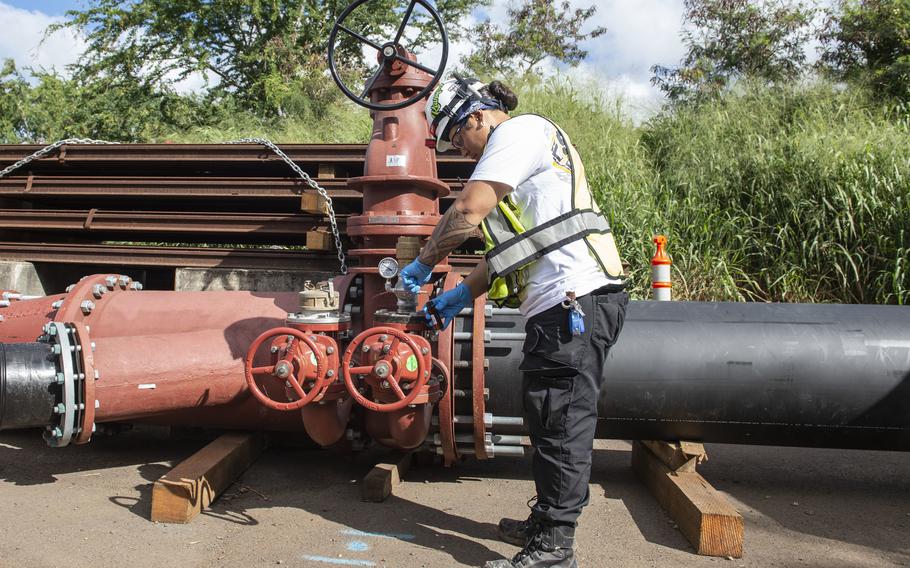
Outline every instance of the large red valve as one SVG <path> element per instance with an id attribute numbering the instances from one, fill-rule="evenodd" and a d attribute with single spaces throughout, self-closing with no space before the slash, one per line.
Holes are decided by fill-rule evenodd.
<path id="1" fill-rule="evenodd" d="M 275 410 L 288 411 L 299 409 L 323 395 L 333 380 L 334 371 L 332 367 L 337 368 L 338 360 L 334 341 L 326 336 L 309 336 L 298 330 L 286 327 L 268 330 L 255 339 L 248 350 L 245 360 L 245 375 L 248 387 L 256 399 L 264 405 Z M 280 381 L 284 381 L 299 399 L 288 402 L 277 400 L 268 394 L 265 390 L 255 379 L 255 375 L 266 375 Z M 272 365 L 254 367 L 254 360 L 260 347 L 271 338 Z"/>
<path id="2" fill-rule="evenodd" d="M 413 403 L 426 386 L 430 375 L 431 358 L 429 345 L 424 338 L 412 335 L 391 327 L 377 327 L 363 331 L 353 339 L 345 352 L 341 365 L 341 369 L 348 392 L 359 404 L 370 410 L 381 412 L 393 412 Z M 365 397 L 354 382 L 354 375 L 366 376 L 365 382 L 372 388 L 374 397 L 390 398 L 395 399 L 387 402 L 376 402 Z M 359 352 L 361 365 L 352 367 L 352 357 Z"/>

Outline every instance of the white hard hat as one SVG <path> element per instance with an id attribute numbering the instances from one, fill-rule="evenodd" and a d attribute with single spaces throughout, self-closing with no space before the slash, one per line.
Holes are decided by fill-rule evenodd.
<path id="1" fill-rule="evenodd" d="M 465 79 L 457 77 L 442 82 L 435 88 L 426 104 L 425 111 L 427 121 L 430 127 L 430 132 L 436 141 L 436 150 L 441 153 L 452 148 L 450 136 L 455 126 L 465 121 L 472 111 L 473 103 L 480 103 L 488 107 L 499 106 L 499 102 L 484 96 L 481 91 L 484 87 L 484 83 L 472 78 Z"/>

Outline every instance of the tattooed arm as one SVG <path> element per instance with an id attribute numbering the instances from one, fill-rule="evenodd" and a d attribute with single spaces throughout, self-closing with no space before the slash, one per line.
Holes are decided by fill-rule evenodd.
<path id="1" fill-rule="evenodd" d="M 425 265 L 434 266 L 475 232 L 482 221 L 496 206 L 499 201 L 513 189 L 507 185 L 501 183 L 476 180 L 469 182 L 454 203 L 442 217 L 419 255 L 418 260 Z"/>

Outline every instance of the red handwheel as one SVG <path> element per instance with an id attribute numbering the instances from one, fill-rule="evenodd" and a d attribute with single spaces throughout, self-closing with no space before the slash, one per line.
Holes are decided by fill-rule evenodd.
<path id="1" fill-rule="evenodd" d="M 426 361 L 429 351 L 428 347 L 420 347 L 414 337 L 402 331 L 388 327 L 377 327 L 363 331 L 354 338 L 346 350 L 341 365 L 341 369 L 348 392 L 359 404 L 368 409 L 379 412 L 391 412 L 404 408 L 415 400 L 430 379 Z M 390 394 L 398 399 L 393 402 L 376 402 L 365 397 L 354 383 L 353 375 L 366 375 L 368 383 L 376 393 L 377 389 Z M 354 353 L 366 353 L 362 350 L 369 338 L 380 338 L 376 345 L 382 345 L 376 361 L 371 364 L 351 366 Z M 400 347 L 403 343 L 412 354 L 404 359 Z M 381 340 L 382 336 L 391 336 L 391 341 Z M 412 362 L 412 358 L 416 360 L 416 369 Z M 373 351 L 368 345 L 368 353 Z"/>
<path id="2" fill-rule="evenodd" d="M 329 386 L 326 376 L 327 366 L 326 355 L 320 351 L 316 343 L 299 330 L 284 327 L 268 330 L 255 339 L 248 350 L 245 360 L 245 375 L 248 387 L 256 399 L 265 406 L 276 410 L 285 411 L 298 410 L 313 400 Z M 285 381 L 298 396 L 298 400 L 287 402 L 276 400 L 270 397 L 255 380 L 255 375 L 269 375 L 277 381 Z M 254 368 L 253 363 L 257 352 L 265 341 L 286 338 L 283 343 L 273 341 L 272 348 L 277 359 L 274 364 Z M 315 358 L 315 370 L 305 359 L 311 357 Z M 299 348 L 297 342 L 302 343 L 308 350 Z M 305 389 L 307 382 L 313 383 Z"/>

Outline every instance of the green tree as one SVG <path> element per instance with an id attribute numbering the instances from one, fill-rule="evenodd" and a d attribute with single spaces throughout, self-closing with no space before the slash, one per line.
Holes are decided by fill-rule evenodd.
<path id="1" fill-rule="evenodd" d="M 149 90 L 148 85 L 121 81 L 112 86 L 98 80 L 87 84 L 73 79 L 67 79 L 53 72 L 29 68 L 19 71 L 12 60 L 6 60 L 0 69 L 0 143 L 14 143 L 25 142 L 46 143 L 69 137 L 88 137 L 127 142 L 153 140 L 163 132 L 203 126 L 215 123 L 231 113 L 232 105 L 229 99 L 218 105 L 212 105 L 200 96 L 182 96 L 169 91 Z"/>
<path id="2" fill-rule="evenodd" d="M 824 48 L 820 63 L 822 69 L 831 72 L 835 78 L 843 80 L 868 80 L 879 94 L 889 95 L 904 100 L 910 100 L 910 0 L 839 0 L 833 9 L 827 12 L 827 24 L 821 38 Z"/>
<path id="3" fill-rule="evenodd" d="M 325 71 L 325 51 L 329 33 L 348 0 L 96 0 L 88 0 L 88 7 L 80 11 L 69 11 L 65 22 L 53 28 L 70 27 L 84 34 L 89 44 L 85 54 L 75 67 L 75 77 L 85 81 L 100 80 L 111 86 L 122 82 L 142 85 L 150 91 L 161 91 L 196 72 L 202 73 L 217 83 L 211 90 L 214 96 L 230 95 L 244 107 L 264 114 L 287 111 L 289 106 L 329 102 L 337 91 Z M 403 1 L 374 0 L 355 11 L 347 22 L 348 27 L 376 38 L 387 37 L 401 19 L 407 3 Z M 457 40 L 465 32 L 458 23 L 479 3 L 466 0 L 439 0 L 436 5 L 447 24 L 450 39 Z M 350 70 L 363 72 L 366 66 L 360 44 L 348 34 L 340 34 L 338 57 Z M 410 46 L 420 47 L 432 41 L 434 28 L 427 13 L 417 8 L 410 21 L 420 33 L 411 39 Z"/>
<path id="4" fill-rule="evenodd" d="M 571 10 L 569 1 L 543 0 L 524 0 L 517 4 L 510 2 L 508 9 L 508 24 L 504 27 L 494 23 L 488 19 L 476 25 L 469 33 L 474 45 L 474 50 L 462 63 L 469 72 L 481 75 L 495 74 L 517 76 L 535 72 L 538 65 L 548 58 L 574 66 L 586 57 L 588 52 L 579 46 L 584 41 L 601 36 L 607 29 L 603 27 L 596 27 L 586 32 L 581 31 L 596 11 L 596 6 Z"/>
<path id="5" fill-rule="evenodd" d="M 695 100 L 716 95 L 737 78 L 748 76 L 774 85 L 795 79 L 804 71 L 806 63 L 805 46 L 812 35 L 811 24 L 816 9 L 798 0 L 685 0 L 685 25 L 682 35 L 687 52 L 679 67 L 669 68 L 657 65 L 652 67 L 653 82 L 673 101 Z"/>

